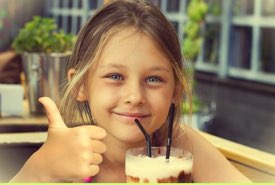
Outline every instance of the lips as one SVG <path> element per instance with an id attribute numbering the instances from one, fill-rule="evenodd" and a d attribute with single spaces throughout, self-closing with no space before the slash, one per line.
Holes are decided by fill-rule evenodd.
<path id="1" fill-rule="evenodd" d="M 133 119 L 140 119 L 138 120 L 146 118 L 150 116 L 150 114 L 146 114 L 134 112 L 113 112 L 114 114 L 120 117 L 125 119 L 129 119 L 133 121 L 135 120 Z"/>

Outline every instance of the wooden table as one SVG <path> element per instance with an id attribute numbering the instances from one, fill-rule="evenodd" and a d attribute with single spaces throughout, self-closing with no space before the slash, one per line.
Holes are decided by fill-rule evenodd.
<path id="1" fill-rule="evenodd" d="M 233 165 L 254 182 L 275 182 L 275 155 L 258 150 L 247 146 L 218 137 L 209 134 L 204 132 L 200 132 L 205 138 L 217 148 L 230 160 Z"/>
<path id="2" fill-rule="evenodd" d="M 23 104 L 24 110 L 21 117 L 1 117 L 0 120 L 0 145 L 6 145 L 6 144 L 10 145 L 15 145 L 22 144 L 20 145 L 31 144 L 42 144 L 45 140 L 46 138 L 48 123 L 47 119 L 45 115 L 33 115 L 29 113 L 29 110 L 27 101 L 23 101 Z"/>
<path id="3" fill-rule="evenodd" d="M 48 122 L 46 116 L 44 115 L 33 115 L 29 113 L 29 109 L 28 106 L 27 101 L 23 101 L 23 110 L 22 116 L 14 117 L 1 117 L 0 120 L 0 133 L 29 132 L 35 132 L 42 131 L 46 131 L 48 126 Z"/>
<path id="4" fill-rule="evenodd" d="M 47 119 L 45 115 L 41 115 L 37 116 L 29 114 L 28 104 L 25 100 L 23 103 L 24 111 L 21 117 L 1 117 L 0 120 L 0 178 L 0 182 L 8 182 L 18 171 L 29 157 L 34 152 L 45 142 L 47 135 L 47 131 L 48 123 Z"/>

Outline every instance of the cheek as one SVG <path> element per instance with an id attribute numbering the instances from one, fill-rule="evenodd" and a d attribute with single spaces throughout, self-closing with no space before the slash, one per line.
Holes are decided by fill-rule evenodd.
<path id="1" fill-rule="evenodd" d="M 155 107 L 156 118 L 160 124 L 165 122 L 168 114 L 169 110 L 170 103 L 162 103 L 164 104 L 159 104 L 156 106 Z"/>
<path id="2" fill-rule="evenodd" d="M 112 89 L 102 87 L 102 84 L 98 84 L 98 85 L 91 87 L 88 94 L 90 106 L 91 108 L 92 114 L 98 114 L 103 113 L 105 112 L 100 110 L 102 109 L 108 109 L 112 108 L 115 104 L 117 99 L 116 94 Z"/>
<path id="3" fill-rule="evenodd" d="M 156 115 L 157 117 L 155 118 L 159 120 L 158 121 L 163 123 L 166 120 L 169 108 L 172 101 L 172 92 L 168 92 L 168 91 L 165 93 L 159 93 L 151 96 L 149 101 L 150 101 L 151 106 L 154 111 L 153 111 Z"/>
<path id="4" fill-rule="evenodd" d="M 152 104 L 159 104 L 163 106 L 170 104 L 168 105 L 170 105 L 172 101 L 174 90 L 173 92 L 173 88 L 172 86 L 168 86 L 168 87 L 161 89 L 160 89 L 156 91 L 151 91 L 147 93 L 147 97 L 150 102 L 152 102 Z"/>

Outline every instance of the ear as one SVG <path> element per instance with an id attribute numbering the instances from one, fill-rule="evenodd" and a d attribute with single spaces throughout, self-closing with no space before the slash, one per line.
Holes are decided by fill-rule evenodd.
<path id="1" fill-rule="evenodd" d="M 84 83 L 82 83 L 80 87 L 78 88 L 80 89 L 76 89 L 76 97 L 77 101 L 83 102 L 81 101 L 87 101 L 88 97 L 87 99 L 86 89 Z M 72 69 L 69 69 L 67 76 L 68 80 L 70 81 L 74 75 L 76 70 L 74 68 L 70 68 Z"/>
<path id="2" fill-rule="evenodd" d="M 174 105 L 179 105 L 181 100 L 180 96 L 183 96 L 179 93 L 181 92 L 181 87 L 177 84 L 175 84 L 174 93 L 173 92 L 172 103 L 176 104 Z"/>
<path id="3" fill-rule="evenodd" d="M 75 73 L 75 69 L 74 68 L 70 68 L 68 71 L 67 75 L 67 79 L 70 81 L 74 75 Z"/>
<path id="4" fill-rule="evenodd" d="M 83 101 L 87 101 L 88 100 L 85 86 L 84 87 L 84 83 L 83 82 L 78 90 L 77 94 L 77 98 L 76 99 L 81 102 Z"/>

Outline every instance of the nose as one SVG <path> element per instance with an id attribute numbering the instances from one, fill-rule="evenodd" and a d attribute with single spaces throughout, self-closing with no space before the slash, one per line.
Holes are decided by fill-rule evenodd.
<path id="1" fill-rule="evenodd" d="M 130 104 L 134 106 L 143 105 L 146 101 L 145 95 L 145 91 L 141 84 L 138 82 L 129 82 L 125 84 L 124 87 L 123 92 L 124 90 L 124 103 Z"/>

